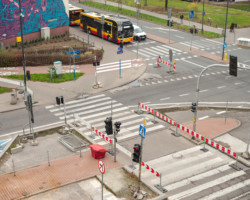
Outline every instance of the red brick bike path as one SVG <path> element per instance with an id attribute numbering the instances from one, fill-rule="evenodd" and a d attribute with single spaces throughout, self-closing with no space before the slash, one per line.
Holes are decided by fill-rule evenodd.
<path id="1" fill-rule="evenodd" d="M 50 162 L 50 166 L 48 166 L 48 163 L 22 170 L 16 172 L 16 176 L 11 173 L 0 176 L 0 200 L 6 200 L 15 199 L 34 194 L 50 189 L 54 188 L 59 187 L 65 184 L 93 176 L 100 173 L 98 166 L 98 159 L 91 158 L 91 151 L 86 151 L 88 152 L 82 153 L 82 157 L 76 155 L 61 159 Z M 110 155 L 106 154 L 105 158 L 102 159 L 105 165 L 105 170 L 107 171 L 113 168 L 119 167 L 122 165 L 118 162 L 114 163 L 113 159 Z"/>

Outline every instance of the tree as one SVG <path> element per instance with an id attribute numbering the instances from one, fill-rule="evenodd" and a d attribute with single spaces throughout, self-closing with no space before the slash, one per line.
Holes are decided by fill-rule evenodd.
<path id="1" fill-rule="evenodd" d="M 165 12 L 168 8 L 168 0 L 165 0 Z"/>

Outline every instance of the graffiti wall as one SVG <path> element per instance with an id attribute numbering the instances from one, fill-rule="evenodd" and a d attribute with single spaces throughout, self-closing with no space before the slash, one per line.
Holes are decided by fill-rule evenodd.
<path id="1" fill-rule="evenodd" d="M 68 15 L 65 9 L 64 0 L 21 0 L 22 14 L 24 15 L 23 22 L 23 34 L 27 34 L 36 32 L 40 32 L 40 29 L 44 27 L 50 27 L 50 29 L 61 27 L 69 25 Z M 21 35 L 20 24 L 19 4 L 19 0 L 0 0 L 0 40 L 19 36 Z"/>

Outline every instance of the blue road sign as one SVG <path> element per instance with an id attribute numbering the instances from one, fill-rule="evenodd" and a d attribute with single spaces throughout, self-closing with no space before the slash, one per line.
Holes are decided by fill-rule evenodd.
<path id="1" fill-rule="evenodd" d="M 123 52 L 123 50 L 119 50 L 118 52 L 117 50 L 117 54 L 122 54 Z"/>
<path id="2" fill-rule="evenodd" d="M 66 53 L 70 55 L 74 54 L 74 51 L 69 51 Z"/>
<path id="3" fill-rule="evenodd" d="M 223 48 L 226 48 L 227 46 L 227 44 L 225 42 L 223 45 Z"/>
<path id="4" fill-rule="evenodd" d="M 118 50 L 123 51 L 123 48 L 119 47 L 118 46 Z"/>
<path id="5" fill-rule="evenodd" d="M 80 58 L 80 56 L 78 55 L 74 55 L 75 57 Z"/>
<path id="6" fill-rule="evenodd" d="M 139 134 L 144 140 L 146 133 L 146 128 L 144 126 L 140 125 L 139 130 Z"/>
<path id="7" fill-rule="evenodd" d="M 192 11 L 189 11 L 189 19 L 192 19 L 194 16 L 194 10 L 190 10 Z"/>
<path id="8" fill-rule="evenodd" d="M 82 52 L 80 51 L 82 50 L 77 50 L 73 52 L 76 53 L 77 53 L 77 54 Z"/>
<path id="9" fill-rule="evenodd" d="M 205 16 L 205 12 L 203 12 L 203 16 Z"/>

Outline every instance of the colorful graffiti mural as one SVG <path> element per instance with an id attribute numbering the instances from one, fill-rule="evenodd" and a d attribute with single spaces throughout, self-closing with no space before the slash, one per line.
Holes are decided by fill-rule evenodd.
<path id="1" fill-rule="evenodd" d="M 23 16 L 24 14 L 23 23 L 23 34 L 27 34 L 40 31 L 41 27 L 50 27 L 50 29 L 69 25 L 68 16 L 66 12 L 63 0 L 21 0 L 22 12 Z M 18 0 L 0 0 L 0 40 L 8 38 L 16 37 L 21 35 L 20 25 L 19 2 Z"/>

